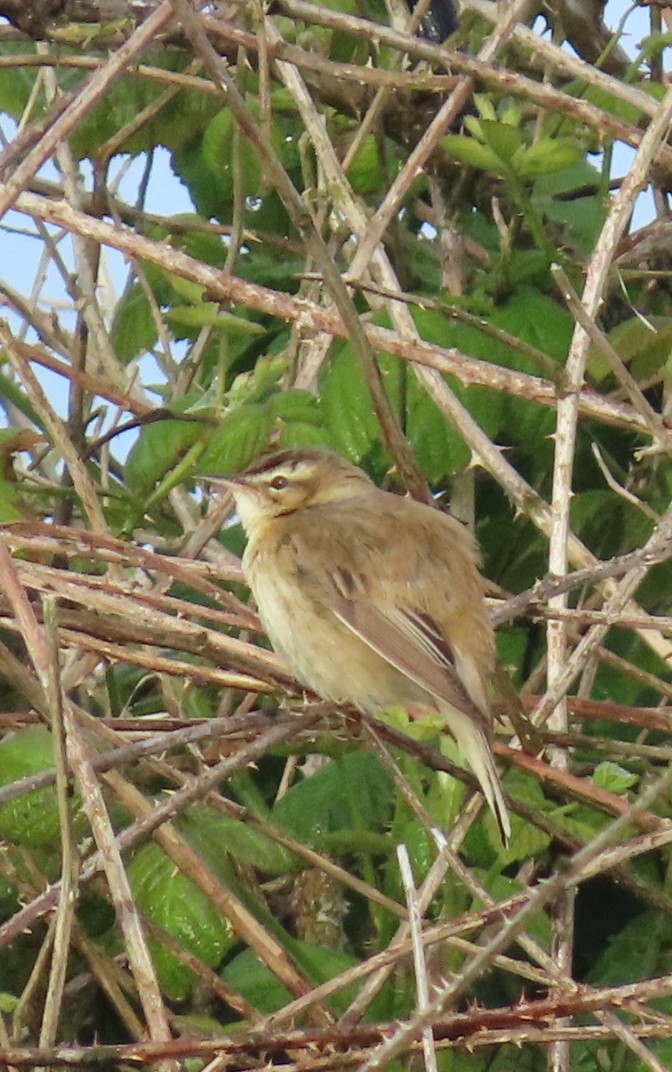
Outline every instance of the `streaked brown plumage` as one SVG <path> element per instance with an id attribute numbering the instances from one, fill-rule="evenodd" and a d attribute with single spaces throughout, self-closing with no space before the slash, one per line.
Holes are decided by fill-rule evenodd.
<path id="1" fill-rule="evenodd" d="M 284 658 L 299 681 L 330 701 L 348 700 L 361 711 L 373 714 L 387 705 L 427 705 L 440 712 L 477 777 L 506 843 L 510 833 L 509 817 L 491 751 L 491 724 L 487 688 L 494 666 L 494 638 L 485 603 L 476 547 L 467 530 L 451 517 L 425 505 L 378 489 L 364 472 L 333 453 L 314 448 L 279 451 L 233 479 L 220 481 L 232 491 L 248 540 L 242 564 L 273 647 Z"/>

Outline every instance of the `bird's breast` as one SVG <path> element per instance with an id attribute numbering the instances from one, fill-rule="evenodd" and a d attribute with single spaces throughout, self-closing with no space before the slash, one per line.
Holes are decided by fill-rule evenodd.
<path id="1" fill-rule="evenodd" d="M 338 619 L 329 606 L 319 599 L 302 577 L 300 565 L 291 559 L 283 561 L 282 546 L 267 550 L 250 543 L 243 559 L 243 566 L 263 624 L 275 651 L 282 657 L 298 680 L 326 700 L 351 702 L 358 709 L 372 714 L 382 707 L 394 704 L 431 703 L 429 695 L 380 656 Z"/>

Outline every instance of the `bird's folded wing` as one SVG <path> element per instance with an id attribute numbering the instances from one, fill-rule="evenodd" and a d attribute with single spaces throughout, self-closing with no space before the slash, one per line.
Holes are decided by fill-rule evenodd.
<path id="1" fill-rule="evenodd" d="M 338 619 L 364 641 L 384 659 L 433 696 L 470 716 L 486 729 L 488 722 L 488 715 L 475 705 L 463 685 L 453 664 L 447 642 L 436 624 L 427 616 L 418 612 L 376 606 L 360 593 L 355 599 L 339 597 L 332 608 Z"/>
<path id="2" fill-rule="evenodd" d="M 436 548 L 428 546 L 425 529 L 416 530 L 411 542 L 406 528 L 399 526 L 398 511 L 416 505 L 401 499 L 393 514 L 384 519 L 395 525 L 395 556 L 381 554 L 379 533 L 372 534 L 360 522 L 350 503 L 341 511 L 336 504 L 327 504 L 321 514 L 322 522 L 293 533 L 286 544 L 303 585 L 309 588 L 311 599 L 327 613 L 332 613 L 380 656 L 436 699 L 465 713 L 488 734 L 489 714 L 464 683 L 458 671 L 470 666 L 463 653 L 453 651 L 440 623 L 417 605 L 412 584 L 402 584 L 395 572 L 401 564 L 413 576 L 420 558 L 436 567 L 429 580 L 436 580 L 437 590 L 454 569 L 454 563 L 436 560 Z M 453 521 L 457 532 L 449 531 L 454 544 L 456 540 L 464 553 L 471 550 L 466 533 Z M 475 562 L 467 558 L 468 576 L 475 567 Z M 393 595 L 401 590 L 405 597 L 400 602 Z M 328 561 L 330 570 L 323 568 Z"/>

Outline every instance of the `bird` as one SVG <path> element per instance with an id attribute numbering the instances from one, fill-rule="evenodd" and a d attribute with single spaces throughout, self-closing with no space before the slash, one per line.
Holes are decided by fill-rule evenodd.
<path id="1" fill-rule="evenodd" d="M 271 644 L 301 684 L 328 701 L 349 702 L 362 713 L 374 716 L 393 705 L 440 715 L 478 781 L 497 823 L 503 844 L 508 845 L 511 829 L 506 802 L 492 752 L 492 720 L 487 689 L 495 664 L 494 634 L 487 610 L 477 547 L 465 526 L 437 508 L 378 488 L 364 471 L 337 454 L 320 446 L 277 450 L 233 477 L 207 479 L 213 485 L 231 491 L 247 540 L 241 566 Z"/>

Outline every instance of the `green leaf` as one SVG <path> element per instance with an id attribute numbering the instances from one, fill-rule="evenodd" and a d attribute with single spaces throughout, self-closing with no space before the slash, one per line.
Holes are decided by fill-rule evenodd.
<path id="1" fill-rule="evenodd" d="M 187 188 L 197 210 L 206 219 L 213 217 L 219 218 L 231 206 L 233 188 L 230 175 L 213 170 L 204 158 L 202 139 L 196 137 L 172 154 L 172 164 L 175 174 Z"/>
<path id="2" fill-rule="evenodd" d="M 564 809 L 560 816 L 562 824 L 569 833 L 584 841 L 589 841 L 606 827 L 608 820 L 604 815 L 591 808 L 577 804 Z"/>
<path id="3" fill-rule="evenodd" d="M 494 310 L 491 319 L 493 324 L 539 349 L 559 365 L 564 363 L 573 332 L 573 321 L 566 309 L 546 294 L 531 286 L 520 286 L 502 306 Z M 491 359 L 515 369 L 539 374 L 539 368 L 531 359 L 517 351 L 504 345 L 490 343 Z M 484 339 L 478 353 L 468 350 L 476 356 L 486 357 L 488 341 Z"/>
<path id="4" fill-rule="evenodd" d="M 637 58 L 638 65 L 642 63 L 648 63 L 668 47 L 672 46 L 672 33 L 666 32 L 657 32 L 647 35 L 641 43 L 639 54 Z M 643 85 L 648 86 L 648 81 Z M 660 89 L 665 89 L 661 85 Z"/>
<path id="5" fill-rule="evenodd" d="M 233 175 L 234 159 L 242 162 L 244 188 L 247 196 L 253 195 L 258 191 L 261 179 L 261 165 L 249 142 L 242 138 L 237 144 L 237 153 L 234 153 L 235 127 L 231 110 L 224 107 L 208 125 L 203 138 L 203 161 L 210 171 L 221 176 L 231 193 L 233 189 Z"/>
<path id="6" fill-rule="evenodd" d="M 159 82 L 129 71 L 116 78 L 107 88 L 103 99 L 86 114 L 72 132 L 69 143 L 78 159 L 94 156 L 102 144 L 113 138 L 117 143 L 119 131 L 126 128 L 127 136 L 116 145 L 116 152 L 134 155 L 150 151 L 160 144 L 173 151 L 191 140 L 204 128 L 218 107 L 218 100 L 193 89 L 184 87 L 178 95 L 165 99 L 165 87 Z M 147 63 L 171 71 L 182 71 L 188 62 L 186 54 L 163 48 L 146 54 Z M 149 107 L 155 106 L 163 98 L 162 104 L 139 125 L 135 120 Z M 78 71 L 75 78 L 61 78 L 61 88 L 81 82 L 82 76 Z"/>
<path id="7" fill-rule="evenodd" d="M 178 870 L 175 864 L 156 843 L 145 845 L 135 856 L 128 867 L 128 875 L 132 891 L 139 908 L 209 967 L 215 967 L 237 940 L 230 924 L 195 884 Z M 151 939 L 149 943 L 161 987 L 171 1000 L 182 1000 L 189 995 L 194 979 L 193 973 L 159 942 Z"/>
<path id="8" fill-rule="evenodd" d="M 586 981 L 595 986 L 616 986 L 650 977 L 658 973 L 663 946 L 669 951 L 672 932 L 669 919 L 659 912 L 652 909 L 643 912 L 625 926 L 611 940 L 607 948 L 590 971 Z"/>
<path id="9" fill-rule="evenodd" d="M 267 406 L 253 403 L 244 403 L 237 406 L 224 416 L 219 426 L 212 436 L 198 466 L 202 474 L 221 475 L 232 474 L 242 470 L 267 447 L 272 423 L 272 416 Z"/>
<path id="10" fill-rule="evenodd" d="M 29 848 L 47 847 L 59 843 L 60 823 L 55 788 L 51 785 L 20 796 L 0 806 L 0 837 Z M 44 726 L 33 726 L 19 731 L 0 742 L 0 785 L 8 785 L 23 778 L 54 768 L 53 742 L 50 732 Z M 79 806 L 79 797 L 72 802 L 74 810 Z"/>
<path id="11" fill-rule="evenodd" d="M 538 1051 L 532 1046 L 521 1047 L 517 1044 L 504 1044 L 493 1048 L 496 1052 L 484 1059 L 484 1055 L 480 1055 L 480 1048 L 473 1054 L 468 1054 L 468 1061 L 462 1062 L 462 1054 L 460 1054 L 460 1062 L 453 1067 L 450 1072 L 541 1072 L 541 1068 Z M 592 1067 L 589 1072 L 598 1072 L 598 1067 Z M 572 1072 L 580 1071 L 572 1066 Z M 447 1068 L 441 1072 L 448 1072 Z"/>
<path id="12" fill-rule="evenodd" d="M 514 159 L 523 146 L 523 136 L 517 128 L 497 120 L 480 119 L 473 121 L 473 127 L 478 126 L 478 132 L 483 142 L 497 157 L 500 162 L 506 167 L 512 167 Z"/>
<path id="13" fill-rule="evenodd" d="M 376 135 L 370 134 L 364 141 L 348 173 L 349 180 L 354 192 L 362 196 L 373 193 L 379 189 L 382 179 L 382 165 L 380 157 L 379 140 Z"/>
<path id="14" fill-rule="evenodd" d="M 501 174 L 501 161 L 495 152 L 488 147 L 479 143 L 475 138 L 471 138 L 464 135 L 446 135 L 440 139 L 439 145 L 447 154 L 460 162 L 477 169 Z"/>
<path id="15" fill-rule="evenodd" d="M 319 424 L 322 418 L 318 402 L 313 394 L 305 390 L 290 388 L 285 390 L 279 391 L 270 397 L 267 404 L 271 414 L 287 422 L 297 422 L 315 424 Z"/>
<path id="16" fill-rule="evenodd" d="M 36 427 L 42 429 L 43 424 L 21 386 L 20 386 L 13 380 L 1 374 L 0 375 L 0 397 L 5 404 L 9 402 L 28 418 L 29 421 Z M 0 348 L 0 363 L 3 363 L 6 359 L 2 350 Z"/>
<path id="17" fill-rule="evenodd" d="M 516 174 L 525 179 L 532 178 L 553 173 L 577 164 L 582 158 L 583 152 L 578 144 L 567 139 L 546 137 L 541 137 L 529 147 L 523 147 L 515 154 L 511 163 Z"/>
<path id="18" fill-rule="evenodd" d="M 410 375 L 408 385 L 407 434 L 422 470 L 431 484 L 437 485 L 447 477 L 463 470 L 470 463 L 471 451 L 454 427 L 422 387 L 415 376 Z"/>
<path id="19" fill-rule="evenodd" d="M 221 972 L 222 978 L 256 1008 L 267 1014 L 277 1011 L 291 1000 L 291 995 L 266 966 L 262 965 L 252 950 L 247 949 L 234 958 Z M 356 966 L 357 959 L 346 952 L 313 945 L 296 939 L 287 939 L 285 943 L 290 953 L 304 973 L 316 987 Z M 355 997 L 359 989 L 358 983 L 338 991 L 329 1001 L 335 1016 L 341 1016 Z M 368 1016 L 374 1018 L 382 1013 L 381 1004 L 388 1002 L 388 994 L 383 994 L 368 1008 Z"/>
<path id="20" fill-rule="evenodd" d="M 310 446 L 324 447 L 330 449 L 336 448 L 334 442 L 328 430 L 322 427 L 308 422 L 294 421 L 282 424 L 280 435 L 280 446 L 287 448 Z"/>
<path id="21" fill-rule="evenodd" d="M 370 394 L 365 384 L 359 361 L 349 345 L 344 345 L 336 348 L 320 393 L 320 408 L 324 416 L 324 423 L 338 450 L 352 460 L 358 463 L 367 454 L 373 443 L 380 437 L 380 428 L 372 406 Z"/>
<path id="22" fill-rule="evenodd" d="M 634 774 L 612 761 L 605 761 L 596 766 L 592 779 L 597 787 L 615 794 L 622 794 L 629 788 L 636 784 L 639 780 L 638 776 Z"/>
<path id="23" fill-rule="evenodd" d="M 188 811 L 179 822 L 189 840 L 208 861 L 213 861 L 213 865 L 221 858 L 223 852 L 266 874 L 284 874 L 297 868 L 299 860 L 279 843 L 248 824 L 206 806 L 202 805 Z"/>
<path id="24" fill-rule="evenodd" d="M 606 200 L 601 197 L 601 175 L 585 161 L 539 178 L 535 181 L 532 194 L 532 205 L 539 215 L 562 226 L 566 244 L 585 257 L 593 250 L 603 222 L 607 206 Z"/>
<path id="25" fill-rule="evenodd" d="M 270 969 L 263 965 L 250 949 L 246 949 L 225 966 L 221 973 L 223 980 L 262 1013 L 269 1014 L 278 1010 L 292 999 L 290 994 Z"/>
<path id="26" fill-rule="evenodd" d="M 145 498 L 154 490 L 156 486 L 179 462 L 192 446 L 204 436 L 204 425 L 194 421 L 181 421 L 166 419 L 144 427 L 129 454 L 125 469 L 125 481 L 132 493 L 140 498 Z"/>
<path id="27" fill-rule="evenodd" d="M 667 1039 L 657 1040 L 653 1039 L 647 1043 L 647 1048 L 650 1049 L 657 1059 L 660 1067 L 667 1069 L 672 1068 L 672 1039 Z M 647 1072 L 647 1067 L 652 1063 L 649 1060 L 646 1065 L 641 1061 L 634 1072 Z M 669 1015 L 669 1008 L 661 1010 Z"/>
<path id="28" fill-rule="evenodd" d="M 669 365 L 672 346 L 672 317 L 655 316 L 645 319 L 639 316 L 633 316 L 616 325 L 608 334 L 609 341 L 624 362 L 629 365 L 636 379 L 648 379 L 664 368 Z M 591 375 L 600 383 L 612 374 L 610 361 L 593 343 L 589 353 L 589 367 Z"/>
<path id="29" fill-rule="evenodd" d="M 482 119 L 496 121 L 497 117 L 497 113 L 492 98 L 484 93 L 479 93 L 475 92 L 473 95 L 473 102 L 478 112 L 478 116 Z M 465 122 L 469 117 L 466 117 Z"/>
<path id="30" fill-rule="evenodd" d="M 18 501 L 18 490 L 15 483 L 3 480 L 0 480 L 0 523 L 12 522 L 24 519 L 23 514 L 17 505 Z"/>
<path id="31" fill-rule="evenodd" d="M 203 286 L 190 279 L 185 278 L 176 273 L 166 271 L 164 274 L 170 285 L 172 291 L 187 302 L 194 306 L 200 306 L 203 302 Z"/>
<path id="32" fill-rule="evenodd" d="M 125 365 L 154 346 L 158 338 L 158 331 L 156 321 L 146 294 L 142 286 L 136 282 L 130 288 L 128 292 L 116 307 L 112 330 L 112 345 L 117 358 Z"/>
<path id="33" fill-rule="evenodd" d="M 283 447 L 298 447 L 312 445 L 333 448 L 335 444 L 329 430 L 323 426 L 323 416 L 318 400 L 309 392 L 297 389 L 289 389 L 272 394 L 267 403 L 270 412 L 275 422 L 279 424 L 280 437 L 279 444 Z"/>
<path id="34" fill-rule="evenodd" d="M 515 897 L 527 889 L 522 882 L 505 874 L 497 873 L 490 882 L 484 883 L 491 896 L 499 903 Z M 552 934 L 551 922 L 548 915 L 541 909 L 526 920 L 525 930 L 544 950 L 549 950 L 551 946 Z"/>
<path id="35" fill-rule="evenodd" d="M 21 118 L 34 91 L 35 83 L 39 69 L 25 65 L 0 67 L 0 110 L 17 121 Z M 26 48 L 25 42 L 10 42 L 4 41 L 2 45 L 2 55 L 9 57 L 25 53 Z M 39 99 L 34 100 L 33 116 L 36 120 L 43 115 L 45 107 L 43 98 Z"/>
<path id="36" fill-rule="evenodd" d="M 501 857 L 508 862 L 529 859 L 544 851 L 550 843 L 550 836 L 538 827 L 517 815 L 512 813 L 511 818 L 512 835 L 508 849 L 499 849 Z M 545 798 L 538 780 L 525 772 L 513 770 L 507 774 L 506 781 L 507 790 L 516 799 L 527 805 L 531 809 L 542 814 L 553 813 L 553 807 Z M 488 831 L 490 844 L 494 846 L 498 845 L 496 828 L 494 819 L 489 811 L 484 820 Z"/>
<path id="37" fill-rule="evenodd" d="M 308 839 L 327 832 L 348 829 L 379 828 L 385 824 L 389 816 L 392 796 L 392 784 L 389 776 L 372 755 L 353 753 L 330 761 L 327 765 L 309 778 L 297 783 L 275 805 L 272 812 L 273 822 L 291 832 L 295 837 Z"/>
<path id="38" fill-rule="evenodd" d="M 227 244 L 219 235 L 199 230 L 199 223 L 202 224 L 201 217 L 194 213 L 182 213 L 171 217 L 171 222 L 180 225 L 173 235 L 168 229 L 164 237 L 171 237 L 171 245 L 182 250 L 192 257 L 215 267 L 223 267 L 228 253 Z M 169 277 L 173 285 L 179 277 L 170 272 Z M 201 301 L 203 288 L 200 286 L 201 296 Z M 156 240 L 160 240 L 159 234 Z M 185 226 L 190 229 L 184 230 Z"/>
<path id="39" fill-rule="evenodd" d="M 474 356 L 497 360 L 497 345 L 473 327 L 464 325 L 448 315 L 437 310 L 418 309 L 413 310 L 414 321 L 423 339 L 443 347 L 454 346 Z M 438 423 L 435 416 L 428 415 L 428 425 L 425 431 L 416 423 L 413 428 L 418 440 L 418 448 L 426 458 L 431 470 L 436 472 L 441 440 L 445 440 L 445 458 L 447 465 L 442 475 L 461 471 L 469 462 L 471 453 L 449 420 L 441 415 L 442 427 Z M 499 429 L 506 401 L 500 393 L 477 385 L 464 388 L 455 377 L 447 377 L 451 389 L 457 396 L 488 435 L 494 436 Z M 413 391 L 409 388 L 409 396 L 413 399 Z"/>
<path id="40" fill-rule="evenodd" d="M 592 85 L 581 82 L 578 87 L 581 96 L 590 103 L 607 112 L 634 125 L 638 124 L 644 115 L 637 106 L 625 100 L 619 95 L 611 94 L 601 86 Z M 566 88 L 566 92 L 571 92 L 573 88 L 571 84 Z M 647 84 L 642 82 L 641 89 Z"/>

